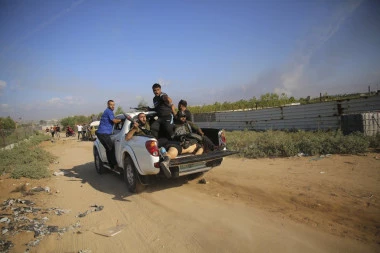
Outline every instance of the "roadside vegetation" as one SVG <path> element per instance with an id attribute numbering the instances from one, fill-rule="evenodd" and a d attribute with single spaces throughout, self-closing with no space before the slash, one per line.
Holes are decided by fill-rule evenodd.
<path id="1" fill-rule="evenodd" d="M 24 177 L 34 179 L 39 179 L 43 178 L 50 177 L 50 173 L 48 169 L 49 164 L 53 162 L 55 158 L 54 156 L 40 147 L 39 144 L 43 141 L 51 140 L 50 139 L 49 135 L 42 134 L 38 134 L 31 137 L 20 142 L 11 149 L 4 149 L 0 151 L 0 171 L 1 175 L 9 173 L 12 178 L 19 178 Z"/>
<path id="2" fill-rule="evenodd" d="M 360 154 L 368 152 L 371 149 L 376 150 L 380 150 L 380 135 L 370 137 L 358 132 L 349 135 L 345 135 L 340 131 L 325 132 L 323 131 L 312 132 L 300 131 L 293 132 L 279 131 L 271 131 L 259 132 L 244 130 L 246 131 L 226 131 L 228 149 L 240 152 L 237 156 L 248 158 L 281 157 L 288 157 L 297 155 L 304 156 L 308 156 L 332 154 Z"/>

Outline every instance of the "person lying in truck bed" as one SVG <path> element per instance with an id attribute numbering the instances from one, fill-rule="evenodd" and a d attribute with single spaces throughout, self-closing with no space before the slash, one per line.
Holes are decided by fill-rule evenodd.
<path id="1" fill-rule="evenodd" d="M 198 154 L 202 154 L 203 150 L 196 147 L 198 147 L 195 143 L 185 147 L 181 146 L 181 143 L 177 141 L 169 140 L 166 138 L 159 138 L 158 141 L 158 147 L 164 147 L 168 151 L 164 155 L 163 161 L 160 163 L 160 167 L 161 167 L 165 175 L 169 177 L 171 173 L 169 168 L 171 159 L 175 159 L 178 155 L 185 154 L 193 153 Z M 145 113 L 138 113 L 138 119 L 133 124 L 133 126 L 125 136 L 126 141 L 130 140 L 134 135 L 141 136 L 152 136 L 150 129 L 149 123 L 147 121 Z"/>

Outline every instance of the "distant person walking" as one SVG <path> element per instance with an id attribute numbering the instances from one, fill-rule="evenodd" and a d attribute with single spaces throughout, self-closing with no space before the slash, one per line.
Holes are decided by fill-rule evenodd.
<path id="1" fill-rule="evenodd" d="M 114 145 L 112 141 L 110 136 L 111 136 L 113 128 L 113 125 L 118 123 L 122 121 L 119 119 L 115 118 L 114 113 L 115 104 L 113 100 L 108 100 L 107 105 L 107 107 L 103 113 L 101 117 L 100 123 L 97 131 L 95 132 L 99 140 L 106 150 L 107 159 L 110 167 L 116 169 L 117 169 L 117 162 L 115 156 L 114 149 Z"/>
<path id="2" fill-rule="evenodd" d="M 77 125 L 78 137 L 78 141 L 80 138 L 81 133 L 82 135 L 82 130 L 83 128 L 81 124 L 79 124 Z"/>
<path id="3" fill-rule="evenodd" d="M 58 140 L 59 138 L 60 140 L 60 126 L 57 125 L 55 128 L 55 134 Z"/>
<path id="4" fill-rule="evenodd" d="M 54 127 L 50 127 L 50 132 L 53 139 L 54 139 L 54 136 L 55 132 Z"/>

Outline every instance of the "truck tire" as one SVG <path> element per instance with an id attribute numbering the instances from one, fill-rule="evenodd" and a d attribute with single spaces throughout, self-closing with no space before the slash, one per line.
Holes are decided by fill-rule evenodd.
<path id="1" fill-rule="evenodd" d="M 97 149 L 95 149 L 94 154 L 94 160 L 96 172 L 99 174 L 103 174 L 106 170 L 107 169 L 103 166 L 103 162 L 101 160 Z"/>
<path id="2" fill-rule="evenodd" d="M 129 191 L 132 193 L 139 193 L 143 188 L 143 186 L 140 181 L 138 177 L 137 170 L 130 156 L 126 156 L 124 160 L 123 173 L 124 180 L 127 186 Z"/>

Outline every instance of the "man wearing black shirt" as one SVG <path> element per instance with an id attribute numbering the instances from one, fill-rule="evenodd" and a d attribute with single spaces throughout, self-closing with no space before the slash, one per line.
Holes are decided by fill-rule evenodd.
<path id="1" fill-rule="evenodd" d="M 168 139 L 173 135 L 173 125 L 172 127 L 173 120 L 173 116 L 175 113 L 174 106 L 172 103 L 172 99 L 165 93 L 161 92 L 161 84 L 155 83 L 152 87 L 153 92 L 155 95 L 153 99 L 154 108 L 153 110 L 157 112 L 158 119 L 151 125 L 151 129 L 153 136 L 157 138 L 161 128 L 162 126 Z"/>
<path id="2" fill-rule="evenodd" d="M 193 121 L 192 115 L 190 111 L 187 108 L 187 101 L 182 99 L 181 99 L 178 104 L 178 110 L 180 111 L 184 111 L 186 113 L 186 117 L 188 121 Z M 179 118 L 175 119 L 179 121 Z"/>

